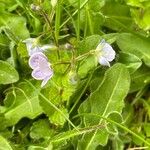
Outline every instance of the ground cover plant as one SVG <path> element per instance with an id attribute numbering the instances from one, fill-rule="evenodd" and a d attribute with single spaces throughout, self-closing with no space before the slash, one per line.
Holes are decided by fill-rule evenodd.
<path id="1" fill-rule="evenodd" d="M 0 0 L 0 150 L 136 150 L 150 149 L 150 95 L 149 91 L 150 79 L 150 0 Z"/>

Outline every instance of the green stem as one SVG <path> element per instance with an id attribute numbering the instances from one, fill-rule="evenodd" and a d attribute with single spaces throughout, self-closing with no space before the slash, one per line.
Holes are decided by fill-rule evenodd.
<path id="1" fill-rule="evenodd" d="M 86 9 L 88 21 L 89 25 L 90 33 L 92 36 L 94 34 L 92 22 L 90 12 L 89 14 L 89 9 L 90 8 L 86 7 L 88 9 Z"/>
<path id="2" fill-rule="evenodd" d="M 69 20 L 70 22 L 71 17 L 70 17 L 65 21 L 64 21 L 60 27 L 61 29 Z M 79 10 L 80 10 L 87 4 L 89 0 L 85 0 L 83 4 L 81 5 Z M 73 17 L 74 16 L 78 13 L 78 8 L 71 16 Z"/>
<path id="3" fill-rule="evenodd" d="M 78 23 L 77 28 L 78 30 L 77 35 L 77 40 L 79 43 L 80 39 L 80 0 L 78 0 Z"/>
<path id="4" fill-rule="evenodd" d="M 41 12 L 44 18 L 48 24 L 51 31 L 54 42 L 58 48 L 58 42 L 55 36 L 55 34 L 52 27 L 51 23 L 46 13 L 41 9 Z M 60 56 L 59 49 L 57 49 L 57 54 L 59 60 L 60 58 Z"/>
<path id="5" fill-rule="evenodd" d="M 83 88 L 81 92 L 77 98 L 73 106 L 69 112 L 69 114 L 71 114 L 77 105 L 82 96 L 85 92 L 92 78 L 94 70 L 90 75 L 86 81 L 86 84 Z"/>
<path id="6" fill-rule="evenodd" d="M 60 0 L 58 0 L 56 7 L 56 11 L 55 22 L 55 37 L 58 44 L 59 35 L 60 21 L 61 14 L 60 16 L 61 12 L 61 5 Z"/>
<path id="7" fill-rule="evenodd" d="M 74 118 L 81 116 L 86 116 L 84 115 L 88 116 L 89 115 L 99 117 L 109 122 L 114 124 L 120 128 L 126 131 L 132 135 L 140 140 L 149 146 L 150 146 L 150 143 L 140 136 L 132 131 L 126 127 L 108 118 L 103 117 L 97 114 L 93 114 L 84 113 L 74 116 Z"/>
<path id="8" fill-rule="evenodd" d="M 85 57 L 89 57 L 87 56 L 95 54 L 95 50 L 92 50 L 88 52 L 79 56 L 75 58 L 77 62 L 78 61 L 79 61 L 85 58 Z"/>

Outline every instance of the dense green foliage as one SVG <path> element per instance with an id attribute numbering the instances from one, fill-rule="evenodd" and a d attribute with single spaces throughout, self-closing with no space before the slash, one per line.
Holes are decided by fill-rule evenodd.
<path id="1" fill-rule="evenodd" d="M 120 150 L 136 148 L 137 149 L 150 149 L 150 95 L 149 91 L 150 75 L 150 0 L 0 0 L 0 150 L 102 150 Z M 32 71 L 28 63 L 29 56 L 26 45 L 23 41 L 31 37 L 37 39 L 35 45 L 43 46 L 48 44 L 52 46 L 43 52 L 47 57 L 53 71 L 53 76 L 44 87 L 41 87 L 41 81 L 35 80 L 31 75 Z M 110 63 L 110 67 L 100 65 L 94 52 L 96 48 L 102 39 L 111 44 L 116 53 L 115 59 Z"/>

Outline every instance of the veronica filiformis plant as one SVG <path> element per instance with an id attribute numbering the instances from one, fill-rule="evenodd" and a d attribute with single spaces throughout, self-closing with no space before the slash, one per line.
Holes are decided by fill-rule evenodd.
<path id="1" fill-rule="evenodd" d="M 110 68 L 110 62 L 114 60 L 115 58 L 116 53 L 115 52 L 111 46 L 111 45 L 106 42 L 104 41 L 106 40 L 102 40 L 98 45 L 96 48 L 96 56 L 99 63 L 100 64 L 103 66 L 109 66 Z"/>

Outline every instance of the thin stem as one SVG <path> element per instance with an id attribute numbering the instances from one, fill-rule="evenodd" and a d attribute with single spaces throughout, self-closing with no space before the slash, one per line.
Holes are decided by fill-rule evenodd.
<path id="1" fill-rule="evenodd" d="M 80 39 L 80 0 L 78 0 L 78 19 L 77 24 L 78 22 L 77 27 L 78 31 L 77 32 L 77 40 L 79 43 Z"/>
<path id="2" fill-rule="evenodd" d="M 67 61 L 69 62 L 65 61 L 67 62 L 58 62 L 51 65 L 53 66 L 63 64 L 71 64 L 71 62 Z"/>
<path id="3" fill-rule="evenodd" d="M 86 82 L 86 84 L 83 88 L 83 89 L 76 100 L 73 106 L 69 112 L 69 114 L 71 114 L 77 105 L 82 96 L 85 92 L 92 78 L 93 74 L 94 71 L 93 71 L 88 78 Z"/>
<path id="4" fill-rule="evenodd" d="M 81 55 L 75 58 L 77 62 L 78 61 L 84 59 L 86 57 L 87 57 L 92 54 L 92 56 L 95 52 L 95 50 L 92 50 L 87 53 Z"/>
<path id="5" fill-rule="evenodd" d="M 149 146 L 150 146 L 150 143 L 147 141 L 142 137 L 132 131 L 126 127 L 120 124 L 119 123 L 112 120 L 108 118 L 106 118 L 97 114 L 81 113 L 83 114 L 81 114 L 74 116 L 74 118 L 82 116 L 86 116 L 84 115 L 88 116 L 89 115 L 101 118 L 109 122 L 114 124 L 120 128 L 126 131 L 132 135 L 140 140 Z"/>
<path id="6" fill-rule="evenodd" d="M 58 48 L 58 42 L 55 36 L 55 34 L 52 27 L 51 23 L 46 13 L 41 9 L 41 12 L 44 18 L 48 24 L 52 33 L 53 38 L 56 45 Z M 59 49 L 57 49 L 58 60 L 59 59 L 60 59 Z"/>
<path id="7" fill-rule="evenodd" d="M 87 15 L 89 26 L 90 32 L 92 36 L 94 34 L 92 22 L 90 12 L 89 14 L 89 10 L 88 6 L 86 7 L 87 9 L 86 8 Z"/>
<path id="8" fill-rule="evenodd" d="M 55 37 L 58 44 L 59 35 L 60 21 L 60 19 L 61 15 L 60 17 L 61 11 L 61 7 L 60 0 L 58 0 L 56 7 L 56 11 L 55 22 Z"/>
<path id="9" fill-rule="evenodd" d="M 61 29 L 69 20 L 70 22 L 71 17 L 70 17 L 65 21 L 64 21 L 60 27 Z M 80 10 L 87 4 L 89 0 L 85 0 L 85 2 L 81 5 L 79 10 Z M 78 8 L 71 16 L 73 17 L 74 16 L 78 13 Z"/>

